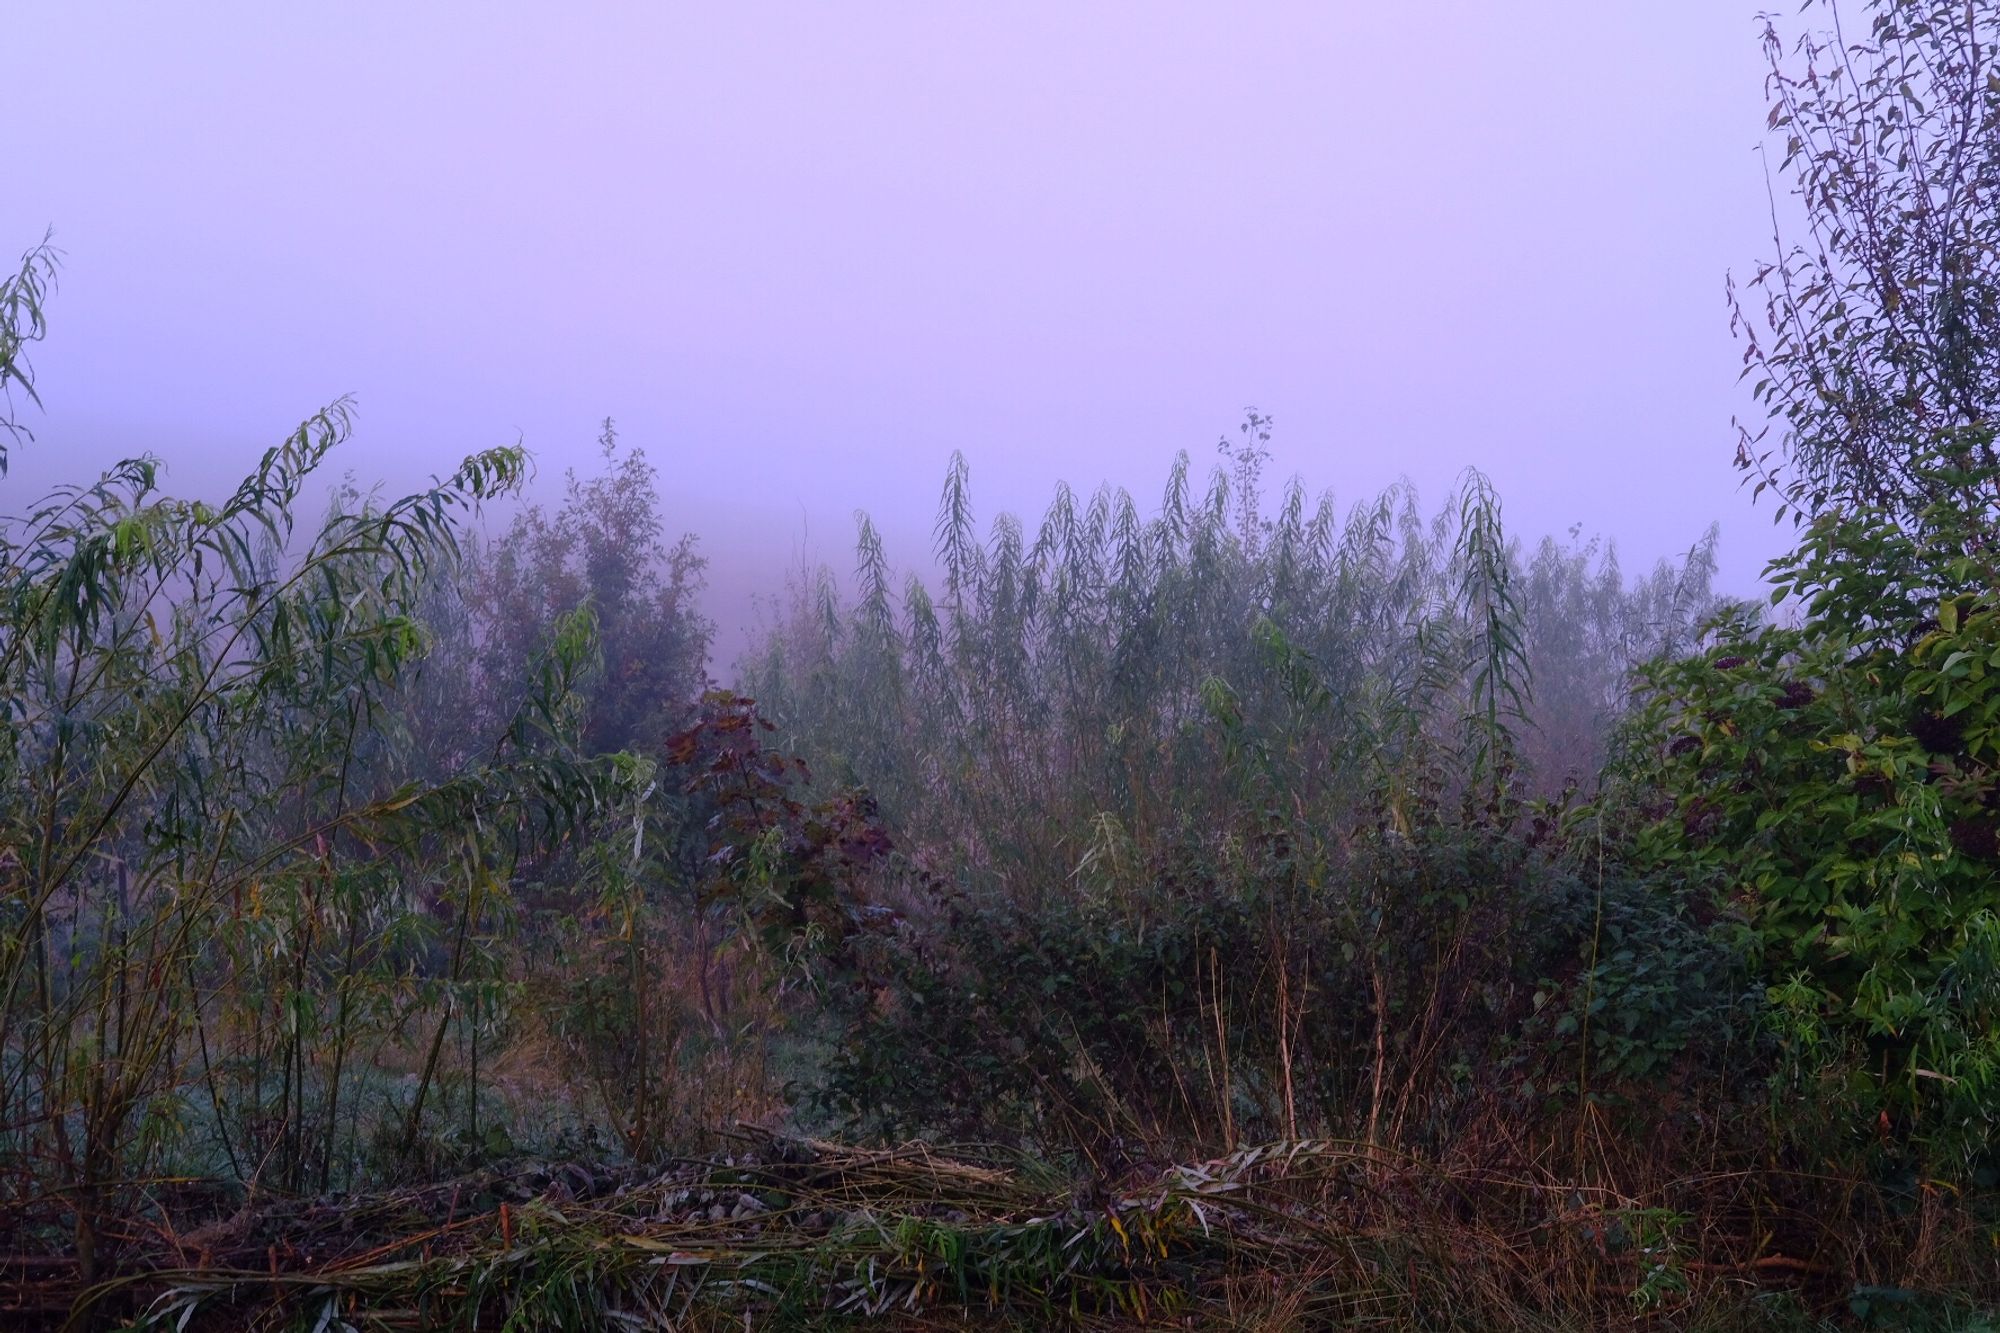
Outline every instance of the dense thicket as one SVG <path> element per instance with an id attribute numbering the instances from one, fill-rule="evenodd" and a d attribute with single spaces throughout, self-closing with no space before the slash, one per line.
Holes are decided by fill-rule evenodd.
<path id="1" fill-rule="evenodd" d="M 1788 606 L 1792 624 L 1733 614 L 1711 626 L 1708 653 L 1653 663 L 1620 778 L 1632 861 L 1650 872 L 1705 882 L 1747 920 L 1766 977 L 1808 1124 L 1851 1148 L 1869 1125 L 1884 1169 L 1993 1183 L 2000 1095 L 2000 876 L 1995 618 L 2000 482 L 2000 71 L 2000 15 L 1990 5 L 1871 4 L 1862 33 L 1805 34 L 1790 49 L 1768 28 L 1774 130 L 1807 236 L 1758 269 L 1750 286 L 1766 295 L 1761 322 L 1735 311 L 1756 396 L 1770 409 L 1769 427 L 1745 439 L 1736 461 L 1802 526 L 1797 550 L 1770 566 L 1771 604 Z"/>
<path id="2" fill-rule="evenodd" d="M 842 781 L 861 782 L 926 842 L 1017 859 L 1050 889 L 1068 877 L 1086 824 L 1107 819 L 1145 840 L 1235 799 L 1217 759 L 1217 719 L 1228 718 L 1247 738 L 1289 727 L 1303 802 L 1352 804 L 1399 785 L 1421 800 L 1487 799 L 1495 788 L 1551 793 L 1592 781 L 1635 665 L 1687 642 L 1712 609 L 1712 532 L 1680 564 L 1664 564 L 1628 587 L 1612 554 L 1546 541 L 1527 557 L 1503 535 L 1497 496 L 1475 471 L 1448 505 L 1428 516 L 1407 486 L 1341 512 L 1329 494 L 1310 502 L 1301 482 L 1289 483 L 1268 515 L 1258 482 L 1268 456 L 1269 419 L 1253 412 L 1199 489 L 1186 453 L 1174 460 L 1157 510 L 1146 514 L 1127 492 L 1105 488 L 1085 500 L 1063 485 L 1033 534 L 1007 513 L 977 534 L 967 461 L 954 457 L 937 521 L 936 585 L 913 574 L 898 588 L 873 522 L 861 517 L 852 594 L 824 567 L 793 588 L 787 615 L 743 668 L 745 682 L 796 747 Z"/>
<path id="3" fill-rule="evenodd" d="M 1341 1133 L 1435 1143 L 1456 1126 L 1448 1102 L 1503 1103 L 1576 1083 L 1576 1069 L 1550 1070 L 1526 1039 L 1584 1000 L 1596 916 L 1582 882 L 1548 854 L 1563 800 L 1593 773 L 1636 664 L 1687 642 L 1713 608 L 1708 544 L 1627 589 L 1613 560 L 1545 543 L 1531 562 L 1509 545 L 1485 479 L 1468 473 L 1456 502 L 1428 517 L 1404 488 L 1338 517 L 1330 497 L 1310 508 L 1295 482 L 1267 517 L 1257 490 L 1270 422 L 1254 412 L 1197 499 L 1182 455 L 1153 514 L 1110 489 L 1082 504 L 1064 487 L 1031 540 L 1004 514 L 977 540 L 964 460 L 950 470 L 937 526 L 938 588 L 912 577 L 892 602 L 885 553 L 864 517 L 851 603 L 826 570 L 794 595 L 792 615 L 744 674 L 782 737 L 821 771 L 876 795 L 910 873 L 884 889 L 897 912 L 845 957 L 828 998 L 846 1022 L 823 1094 L 869 1121 L 977 1135 L 1041 1134 L 1044 1148 L 1165 1154 L 1222 1137 Z M 1678 923 L 1686 904 L 1663 899 L 1641 932 L 1695 970 L 1632 1000 L 1622 1030 L 1599 1029 L 1607 1074 L 1652 1070 L 1683 1046 L 1695 1019 L 1636 1020 L 1685 983 L 1728 1010 L 1728 959 Z"/>
<path id="4" fill-rule="evenodd" d="M 528 482 L 520 451 L 493 450 L 391 503 L 315 480 L 352 425 L 344 401 L 309 418 L 220 500 L 167 498 L 145 457 L 0 518 L 0 1314 L 55 1324 L 670 1326 L 816 1325 L 942 1309 L 1024 1321 L 1565 1328 L 1652 1317 L 1673 1326 L 1974 1328 L 2000 1293 L 2000 1037 L 2000 468 L 1993 413 L 2000 22 L 1990 5 L 1874 0 L 1862 30 L 1769 44 L 1779 169 L 1810 238 L 1756 271 L 1764 318 L 1736 309 L 1771 434 L 1747 433 L 1738 462 L 1801 532 L 1757 604 L 1716 594 L 1712 533 L 1637 580 L 1598 542 L 1517 544 L 1477 470 L 1431 511 L 1406 486 L 1344 509 L 1295 481 L 1269 494 L 1273 422 L 1252 410 L 1206 476 L 1180 454 L 1156 503 L 1059 487 L 1041 520 L 976 522 L 968 461 L 953 456 L 930 550 L 901 575 L 864 515 L 852 571 L 813 570 L 790 588 L 730 691 L 711 687 L 699 549 L 663 526 L 655 467 L 604 423 L 600 466 L 484 539 L 473 521 Z M 45 245 L 0 283 L 0 468 L 24 444 L 57 260 Z"/>
<path id="5" fill-rule="evenodd" d="M 690 605 L 700 566 L 687 546 L 662 543 L 644 459 L 631 453 L 606 477 L 571 483 L 567 512 L 553 524 L 534 507 L 498 542 L 468 543 L 468 518 L 520 486 L 526 463 L 518 449 L 480 453 L 429 489 L 384 505 L 339 487 L 318 523 L 304 517 L 317 471 L 350 431 L 344 401 L 308 419 L 226 498 L 213 503 L 161 495 L 152 459 L 129 460 L 91 485 L 58 490 L 0 527 L 0 886 L 0 1187 L 7 1227 L 64 1226 L 88 1280 L 162 1175 L 292 1191 L 346 1185 L 475 1158 L 509 1142 L 480 1065 L 516 1034 L 510 1020 L 525 983 L 520 928 L 528 908 L 573 915 L 597 890 L 568 887 L 549 904 L 516 893 L 582 862 L 576 847 L 608 818 L 633 818 L 635 772 L 600 758 L 628 738 L 683 726 L 699 691 L 707 630 Z M 22 347 L 39 334 L 54 261 L 42 247 L 0 289 L 0 344 L 12 383 L 29 385 Z"/>

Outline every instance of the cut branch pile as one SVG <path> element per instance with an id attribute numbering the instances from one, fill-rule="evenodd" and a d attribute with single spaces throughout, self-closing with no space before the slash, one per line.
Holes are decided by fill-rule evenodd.
<path id="1" fill-rule="evenodd" d="M 654 1171 L 532 1163 L 385 1194 L 250 1201 L 217 1220 L 179 1232 L 164 1208 L 117 1254 L 115 1275 L 87 1285 L 60 1255 L 0 1260 L 0 1323 L 10 1328 L 155 1328 L 466 1329 L 784 1327 L 976 1317 L 1032 1327 L 1064 1322 L 1217 1326 L 1235 1317 L 1407 1316 L 1549 1306 L 1551 1267 L 1598 1267 L 1616 1300 L 1658 1268 L 1689 1274 L 1730 1267 L 1645 1248 L 1620 1201 L 1566 1189 L 1441 1173 L 1343 1141 L 1301 1141 L 1248 1149 L 1214 1161 L 1173 1167 L 1129 1190 L 1074 1183 L 1000 1151 L 913 1146 L 869 1150 L 742 1129 L 736 1152 Z M 1795 1274 L 1788 1264 L 1757 1256 L 1759 1275 Z"/>

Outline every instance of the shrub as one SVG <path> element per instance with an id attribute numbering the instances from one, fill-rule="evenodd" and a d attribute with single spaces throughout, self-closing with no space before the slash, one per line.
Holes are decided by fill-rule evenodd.
<path id="1" fill-rule="evenodd" d="M 1944 496 L 1910 522 L 1873 506 L 1820 516 L 1798 551 L 1772 565 L 1773 601 L 1803 604 L 1796 626 L 1764 626 L 1741 614 L 1716 623 L 1710 650 L 1650 670 L 1650 703 L 1633 727 L 1626 764 L 1643 817 L 1631 847 L 1635 857 L 1681 882 L 1707 886 L 1749 922 L 1790 1047 L 1826 1064 L 1858 1099 L 1868 1133 L 1912 1135 L 1945 1155 L 1978 1151 L 1992 1139 L 2000 1055 L 2000 621 L 1988 513 L 1965 501 L 1992 481 L 1956 449 L 1917 468 L 1918 481 Z"/>

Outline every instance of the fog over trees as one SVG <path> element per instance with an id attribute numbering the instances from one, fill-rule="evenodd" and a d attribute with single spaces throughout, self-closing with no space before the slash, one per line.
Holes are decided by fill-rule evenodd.
<path id="1" fill-rule="evenodd" d="M 1465 431 L 1451 476 L 1331 491 L 1280 401 L 1247 406 L 1209 448 L 1163 448 L 1149 478 L 1076 446 L 1024 510 L 1012 461 L 945 447 L 920 511 L 901 480 L 852 514 L 851 543 L 756 527 L 713 542 L 689 479 L 723 466 L 750 489 L 782 465 L 742 452 L 689 471 L 645 431 L 603 418 L 591 449 L 435 446 L 421 485 L 377 484 L 355 466 L 356 401 L 334 398 L 216 487 L 176 488 L 146 440 L 100 472 L 65 451 L 58 395 L 88 391 L 88 364 L 51 357 L 90 253 L 33 237 L 0 292 L 0 1325 L 27 1328 L 1406 1328 L 1989 1329 L 2000 1316 L 2000 517 L 2000 7 L 1857 0 L 1762 20 L 1773 249 L 1732 271 L 1715 319 L 1735 336 L 1745 404 L 1686 457 L 1741 488 L 1729 515 L 1679 510 L 1673 555 L 1626 558 L 1614 538 L 1651 495 L 1543 532 L 1562 469 L 1517 503 L 1524 467 Z M 1758 578 L 1729 574 L 1721 533 L 1751 519 L 1778 544 Z M 765 545 L 753 599 L 732 556 Z"/>

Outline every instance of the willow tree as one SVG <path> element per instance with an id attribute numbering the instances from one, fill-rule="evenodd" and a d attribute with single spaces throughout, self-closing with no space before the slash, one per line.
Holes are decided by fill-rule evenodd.
<path id="1" fill-rule="evenodd" d="M 930 570 L 896 583 L 876 526 L 863 516 L 851 584 L 822 569 L 795 586 L 791 611 L 749 666 L 747 685 L 823 782 L 869 788 L 900 852 L 849 955 L 821 974 L 830 1052 L 819 1089 L 829 1105 L 885 1127 L 974 1135 L 1022 1133 L 1094 1154 L 1134 1142 L 1231 1147 L 1242 1134 L 1330 1133 L 1393 1144 L 1454 1095 L 1450 1067 L 1486 1067 L 1493 998 L 1569 954 L 1587 923 L 1570 877 L 1525 870 L 1549 824 L 1524 776 L 1542 721 L 1581 711 L 1580 733 L 1604 726 L 1632 666 L 1707 612 L 1706 563 L 1670 569 L 1632 589 L 1596 555 L 1526 562 L 1506 533 L 1495 489 L 1469 471 L 1447 504 L 1430 511 L 1406 485 L 1347 509 L 1293 481 L 1272 498 L 1261 491 L 1269 419 L 1256 414 L 1205 478 L 1182 453 L 1151 507 L 1110 486 L 1085 495 L 1061 485 L 1035 525 L 1004 514 L 980 524 L 968 462 L 954 456 L 941 491 Z M 1534 683 L 1546 669 L 1559 690 L 1539 702 Z"/>
<path id="2" fill-rule="evenodd" d="M 46 334 L 44 306 L 57 275 L 58 255 L 46 237 L 42 243 L 25 253 L 17 270 L 0 282 L 0 479 L 5 477 L 9 459 L 9 445 L 33 437 L 19 419 L 16 392 L 30 405 L 40 405 L 31 365 L 26 354 L 30 344 L 40 341 Z"/>
<path id="3" fill-rule="evenodd" d="M 127 1212 L 160 1168 L 298 1187 L 327 1185 L 351 1159 L 356 1110 L 344 1076 L 365 1033 L 424 1023 L 421 1074 L 402 1111 L 409 1139 L 435 1110 L 439 1053 L 475 1007 L 479 942 L 505 904 L 508 857 L 538 832 L 567 824 L 593 799 L 589 777 L 533 737 L 586 654 L 577 644 L 555 654 L 542 686 L 476 757 L 423 783 L 406 780 L 390 704 L 431 640 L 416 613 L 426 585 L 454 561 L 468 515 L 520 483 L 526 460 L 517 448 L 479 452 L 424 489 L 387 504 L 336 505 L 318 524 L 300 519 L 314 478 L 351 429 L 344 399 L 309 417 L 217 502 L 162 495 L 155 459 L 128 458 L 88 484 L 61 487 L 0 522 L 0 1208 L 49 1225 L 66 1218 L 85 1277 L 101 1263 L 102 1220 Z M 0 384 L 32 387 L 21 349 L 39 335 L 53 259 L 38 249 L 0 293 Z"/>
<path id="4" fill-rule="evenodd" d="M 1855 14 L 1825 0 L 1813 9 L 1825 20 L 1788 42 L 1773 22 L 1764 30 L 1772 103 L 1768 124 L 1778 142 L 1773 217 L 1778 252 L 1731 292 L 1735 326 L 1744 340 L 1744 373 L 1770 420 L 1743 430 L 1736 461 L 1761 491 L 1775 490 L 1783 512 L 1805 516 L 1865 504 L 1912 519 L 1937 500 L 1992 504 L 1993 493 L 1950 497 L 1926 457 L 1939 449 L 1987 467 L 1996 461 L 1989 434 L 2000 400 L 2000 14 L 1993 5 L 1952 0 L 1871 0 Z"/>
<path id="5" fill-rule="evenodd" d="M 1670 882 L 1704 884 L 1746 921 L 1774 981 L 1769 993 L 1800 1108 L 1793 1117 L 1806 1153 L 1877 1152 L 1946 1179 L 1984 1171 L 1995 1139 L 2000 1071 L 2000 838 L 1993 812 L 2000 802 L 2000 620 L 1993 608 L 2000 499 L 2000 13 L 1991 4 L 1873 0 L 1855 17 L 1830 3 L 1793 43 L 1766 29 L 1780 173 L 1804 232 L 1755 274 L 1761 318 L 1737 304 L 1736 324 L 1768 423 L 1744 438 L 1737 460 L 1802 525 L 1798 547 L 1769 567 L 1772 602 L 1789 602 L 1797 623 L 1774 625 L 1736 614 L 1718 620 L 1709 652 L 1657 664 L 1628 758 L 1635 797 L 1620 828 Z"/>
<path id="6" fill-rule="evenodd" d="M 791 611 L 748 667 L 747 684 L 826 777 L 869 786 L 904 833 L 1019 884 L 1062 885 L 1089 830 L 1111 819 L 1143 844 L 1240 799 L 1218 756 L 1218 717 L 1288 754 L 1287 801 L 1351 814 L 1385 798 L 1410 813 L 1478 791 L 1489 806 L 1519 786 L 1519 768 L 1550 710 L 1585 709 L 1591 736 L 1608 726 L 1633 666 L 1709 611 L 1707 552 L 1627 591 L 1612 562 L 1547 558 L 1531 568 L 1501 529 L 1498 498 L 1480 474 L 1468 472 L 1455 503 L 1428 515 L 1406 485 L 1346 511 L 1292 481 L 1273 500 L 1258 489 L 1270 419 L 1255 413 L 1204 482 L 1185 453 L 1176 458 L 1150 515 L 1124 490 L 1105 487 L 1086 497 L 1062 485 L 1033 530 L 1004 514 L 980 532 L 966 460 L 951 460 L 935 521 L 934 582 L 912 574 L 898 589 L 876 525 L 862 515 L 851 596 L 829 569 L 796 586 Z M 1535 706 L 1531 676 L 1546 667 L 1574 694 Z M 1323 701 L 1307 715 L 1296 706 L 1303 671 Z"/>

